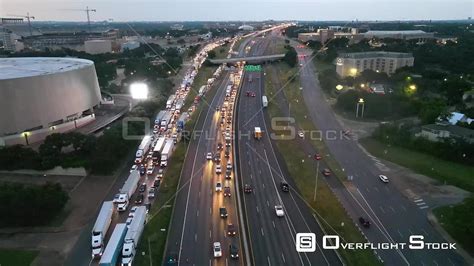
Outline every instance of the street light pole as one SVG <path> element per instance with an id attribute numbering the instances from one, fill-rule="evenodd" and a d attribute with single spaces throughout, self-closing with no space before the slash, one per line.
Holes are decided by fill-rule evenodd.
<path id="1" fill-rule="evenodd" d="M 316 175 L 315 180 L 314 196 L 313 199 L 314 203 L 316 201 L 317 187 L 318 178 L 319 170 L 319 161 L 317 161 Z"/>

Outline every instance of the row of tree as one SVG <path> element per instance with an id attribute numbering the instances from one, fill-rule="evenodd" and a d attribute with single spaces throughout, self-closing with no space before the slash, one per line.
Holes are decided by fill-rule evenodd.
<path id="1" fill-rule="evenodd" d="M 418 151 L 438 157 L 445 160 L 468 165 L 474 165 L 474 144 L 466 142 L 466 141 L 460 138 L 447 138 L 442 141 L 431 141 L 422 137 L 416 137 L 411 129 L 412 125 L 382 124 L 373 132 L 373 137 L 379 141 L 387 144 L 394 145 Z"/>
<path id="2" fill-rule="evenodd" d="M 2 219 L 0 219 L 0 227 L 17 226 L 37 226 L 46 225 L 52 221 L 63 209 L 69 198 L 67 194 L 58 183 L 49 183 L 40 186 L 34 185 L 26 185 L 15 183 L 0 183 L 0 213 L 2 213 Z"/>

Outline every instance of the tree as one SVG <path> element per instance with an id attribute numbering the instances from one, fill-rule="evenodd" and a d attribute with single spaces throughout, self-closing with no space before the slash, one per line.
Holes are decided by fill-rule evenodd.
<path id="1" fill-rule="evenodd" d="M 181 45 L 186 43 L 184 39 L 178 39 L 177 42 L 178 44 L 182 44 Z"/>
<path id="2" fill-rule="evenodd" d="M 297 63 L 298 61 L 297 54 L 296 50 L 292 47 L 287 45 L 286 47 L 288 50 L 285 54 L 283 61 L 287 63 L 290 67 L 294 67 Z"/>
<path id="3" fill-rule="evenodd" d="M 213 50 L 210 51 L 206 54 L 208 54 L 208 58 L 211 59 L 215 58 L 216 56 L 216 52 Z"/>

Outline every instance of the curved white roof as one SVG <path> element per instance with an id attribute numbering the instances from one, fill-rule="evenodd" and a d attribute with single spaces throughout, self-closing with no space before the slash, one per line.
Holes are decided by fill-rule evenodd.
<path id="1" fill-rule="evenodd" d="M 0 80 L 4 80 L 11 79 L 45 75 L 74 70 L 83 68 L 94 64 L 94 62 L 86 59 L 53 57 L 19 57 L 15 58 L 0 58 Z"/>

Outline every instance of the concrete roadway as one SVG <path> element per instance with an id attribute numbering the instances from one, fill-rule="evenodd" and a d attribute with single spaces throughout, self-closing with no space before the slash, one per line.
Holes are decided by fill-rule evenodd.
<path id="1" fill-rule="evenodd" d="M 430 224 L 425 213 L 429 210 L 422 206 L 416 201 L 407 197 L 390 184 L 382 183 L 377 176 L 382 173 L 390 178 L 396 178 L 396 176 L 391 176 L 388 168 L 382 167 L 361 149 L 354 137 L 347 137 L 342 134 L 343 130 L 322 92 L 315 74 L 315 68 L 310 59 L 311 50 L 297 48 L 299 55 L 305 54 L 305 57 L 299 57 L 299 62 L 304 65 L 300 71 L 300 78 L 303 89 L 303 96 L 311 119 L 318 129 L 322 131 L 322 136 L 331 153 L 323 156 L 332 156 L 336 159 L 347 174 L 353 176 L 353 181 L 341 189 L 340 183 L 332 178 L 327 179 L 332 188 L 337 190 L 336 193 L 356 224 L 360 216 L 367 218 L 372 222 L 373 226 L 363 232 L 372 243 L 388 242 L 395 243 L 408 242 L 410 235 L 423 235 L 426 242 L 446 242 Z M 426 249 L 418 250 L 405 249 L 400 251 L 384 250 L 377 252 L 386 265 L 401 265 L 405 264 L 422 265 L 461 265 L 466 264 L 461 256 L 454 251 L 430 250 Z"/>
<path id="2" fill-rule="evenodd" d="M 285 167 L 279 167 L 285 163 L 275 151 L 269 136 L 270 121 L 261 110 L 262 105 L 261 98 L 263 91 L 264 77 L 261 72 L 246 72 L 241 91 L 244 94 L 240 96 L 237 116 L 238 122 L 237 133 L 240 168 L 241 185 L 251 184 L 253 188 L 253 194 L 244 194 L 244 199 L 251 238 L 251 246 L 255 265 L 340 265 L 341 263 L 335 252 L 331 250 L 322 250 L 320 244 L 323 233 L 305 203 L 297 196 L 293 195 L 293 191 L 289 193 L 281 192 L 280 187 L 280 181 L 284 179 L 294 188 L 294 183 L 290 179 Z M 317 248 L 315 253 L 296 253 L 295 242 L 296 234 L 305 232 L 314 232 L 317 236 Z M 271 41 L 271 37 L 258 40 L 253 46 L 251 54 L 262 54 L 268 47 Z M 258 141 L 253 138 L 253 133 L 256 126 L 261 127 L 264 132 L 264 137 Z M 285 217 L 277 218 L 274 208 L 275 205 L 282 205 L 285 211 Z M 256 93 L 256 98 L 244 96 L 246 91 L 252 91 Z M 252 82 L 248 82 L 251 76 Z"/>
<path id="3" fill-rule="evenodd" d="M 220 129 L 220 112 L 216 112 L 216 106 L 222 106 L 225 96 L 225 90 L 230 81 L 226 76 L 220 85 L 216 94 L 209 104 L 205 106 L 197 122 L 192 139 L 189 145 L 175 204 L 175 209 L 172 220 L 167 245 L 167 254 L 174 252 L 179 253 L 179 265 L 221 265 L 225 264 L 238 265 L 241 261 L 229 260 L 229 246 L 231 242 L 239 246 L 239 236 L 231 237 L 226 237 L 226 225 L 231 222 L 239 227 L 235 201 L 235 189 L 232 183 L 224 181 L 226 161 L 221 153 L 221 165 L 223 173 L 219 175 L 215 174 L 215 163 L 205 159 L 208 152 L 216 153 L 218 142 L 224 143 Z M 215 192 L 215 186 L 217 180 L 221 181 L 225 187 L 230 185 L 232 196 L 224 198 L 223 192 Z M 213 259 L 212 242 L 221 242 L 223 257 L 219 259 Z M 222 206 L 226 206 L 229 217 L 225 220 L 219 217 L 219 208 Z M 239 248 L 241 258 L 243 249 Z"/>

